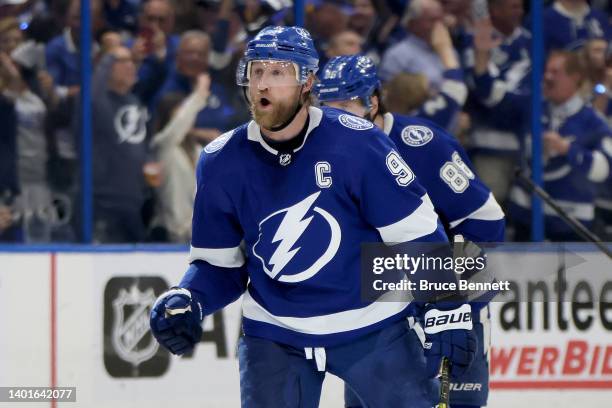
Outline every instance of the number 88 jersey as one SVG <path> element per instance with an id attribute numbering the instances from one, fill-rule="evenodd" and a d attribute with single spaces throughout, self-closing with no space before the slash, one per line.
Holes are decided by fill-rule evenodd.
<path id="1" fill-rule="evenodd" d="M 504 240 L 505 221 L 503 211 L 489 190 L 473 171 L 467 155 L 456 139 L 432 123 L 422 119 L 387 113 L 384 116 L 384 131 L 396 145 L 399 153 L 415 174 L 421 184 L 427 191 L 438 214 L 450 236 L 461 234 L 468 239 L 475 242 L 500 242 Z"/>

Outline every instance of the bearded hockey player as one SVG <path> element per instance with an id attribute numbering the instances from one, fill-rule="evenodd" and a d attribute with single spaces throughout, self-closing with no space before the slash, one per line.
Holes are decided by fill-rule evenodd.
<path id="1" fill-rule="evenodd" d="M 397 151 L 414 172 L 420 182 L 427 191 L 438 214 L 450 236 L 460 234 L 473 242 L 500 242 L 504 240 L 504 214 L 488 188 L 481 182 L 471 168 L 467 155 L 456 139 L 432 123 L 422 119 L 394 114 L 386 111 L 379 98 L 380 84 L 375 65 L 368 56 L 352 55 L 332 58 L 325 66 L 320 81 L 315 87 L 316 95 L 322 104 L 344 110 L 372 121 L 397 145 Z M 488 365 L 487 358 L 488 346 L 483 339 L 488 337 L 488 310 L 483 303 L 476 303 L 480 313 L 474 313 L 474 332 L 478 337 L 480 349 L 469 371 L 461 376 L 453 378 L 451 404 L 453 408 L 481 406 L 486 404 L 488 392 Z M 346 395 L 346 407 L 361 406 L 358 398 L 348 389 Z M 464 382 L 481 386 L 463 387 Z M 414 330 L 421 330 L 417 325 Z"/>
<path id="2" fill-rule="evenodd" d="M 435 377 L 441 358 L 446 355 L 458 371 L 469 368 L 477 343 L 472 333 L 469 305 L 445 307 L 429 304 L 424 310 L 432 316 L 444 315 L 462 323 L 440 324 L 424 336 L 431 347 L 425 351 L 417 335 L 406 326 L 406 315 L 417 309 L 409 302 L 364 302 L 360 296 L 360 249 L 363 242 L 403 243 L 412 241 L 445 242 L 446 237 L 429 198 L 390 140 L 369 121 L 339 110 L 311 106 L 309 97 L 318 67 L 318 56 L 308 31 L 295 27 L 266 27 L 249 43 L 237 73 L 237 84 L 244 86 L 254 120 L 219 137 L 205 148 L 197 167 L 197 189 L 194 208 L 190 266 L 179 285 L 159 297 L 151 312 L 151 328 L 157 340 L 175 355 L 190 351 L 201 337 L 201 319 L 243 296 L 243 335 L 238 346 L 242 407 L 317 407 L 326 371 L 344 379 L 368 407 L 430 407 L 435 404 L 438 384 Z"/>

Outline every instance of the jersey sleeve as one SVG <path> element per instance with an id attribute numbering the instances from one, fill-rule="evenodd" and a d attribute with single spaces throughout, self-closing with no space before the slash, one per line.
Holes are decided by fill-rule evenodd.
<path id="1" fill-rule="evenodd" d="M 490 191 L 477 176 L 465 152 L 455 139 L 440 128 L 424 122 L 433 134 L 431 142 L 419 147 L 400 146 L 400 153 L 407 153 L 405 149 L 413 149 L 411 156 L 416 158 L 420 169 L 429 170 L 419 172 L 421 182 L 427 190 L 436 210 L 447 227 L 450 235 L 461 234 L 468 240 L 476 242 L 500 242 L 504 240 L 505 224 L 504 213 Z M 414 149 L 424 149 L 421 153 Z"/>
<path id="2" fill-rule="evenodd" d="M 568 160 L 573 168 L 585 174 L 589 180 L 595 183 L 601 183 L 610 180 L 612 160 L 612 131 L 601 117 L 594 115 L 590 124 L 585 124 L 584 129 L 590 129 L 594 137 L 594 143 L 590 146 L 583 145 L 576 141 L 571 142 L 568 154 Z"/>
<path id="3" fill-rule="evenodd" d="M 418 111 L 417 116 L 425 118 L 435 123 L 444 128 L 449 129 L 457 115 L 465 103 L 467 96 L 467 87 L 463 81 L 463 73 L 461 69 L 451 69 L 444 72 L 444 77 L 439 94 L 428 99 Z"/>
<path id="4" fill-rule="evenodd" d="M 501 119 L 503 123 L 509 123 L 524 120 L 529 117 L 530 99 L 530 94 L 518 84 L 512 84 L 501 77 L 498 69 L 493 64 L 489 64 L 488 72 L 478 75 L 473 75 L 471 79 L 473 83 L 472 95 L 481 103 Z"/>
<path id="5" fill-rule="evenodd" d="M 395 145 L 380 131 L 372 131 L 368 141 L 361 158 L 363 165 L 356 181 L 356 189 L 361 211 L 366 221 L 376 228 L 384 243 L 402 243 L 414 241 L 424 241 L 445 242 L 447 239 L 430 199 L 413 172 L 398 152 Z"/>
<path id="6" fill-rule="evenodd" d="M 243 250 L 241 244 L 243 234 L 229 196 L 220 179 L 212 168 L 211 158 L 205 151 L 200 158 L 196 171 L 196 190 L 192 226 L 192 239 L 189 259 L 190 265 L 179 286 L 190 290 L 202 305 L 205 314 L 210 314 L 236 300 L 246 289 L 248 278 Z"/>

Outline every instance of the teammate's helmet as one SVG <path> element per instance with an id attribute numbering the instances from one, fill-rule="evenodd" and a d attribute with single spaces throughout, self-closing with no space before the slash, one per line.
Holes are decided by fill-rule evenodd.
<path id="1" fill-rule="evenodd" d="M 376 66 L 370 57 L 360 55 L 353 55 L 349 56 L 340 56 L 332 58 L 324 67 L 319 83 L 315 85 L 315 92 L 320 102 L 350 100 L 360 98 L 363 102 L 365 106 L 370 107 L 370 98 L 373 94 L 375 90 L 380 88 L 381 84 L 377 74 Z"/>
<path id="2" fill-rule="evenodd" d="M 236 73 L 237 85 L 247 86 L 249 82 L 250 63 L 254 61 L 284 61 L 294 64 L 298 84 L 304 84 L 310 73 L 317 74 L 319 57 L 310 34 L 306 29 L 299 27 L 269 26 L 260 31 L 255 38 L 248 43 L 244 56 L 240 62 Z"/>

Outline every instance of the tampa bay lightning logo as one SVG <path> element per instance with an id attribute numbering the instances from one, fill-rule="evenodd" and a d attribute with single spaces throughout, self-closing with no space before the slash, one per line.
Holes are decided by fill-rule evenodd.
<path id="1" fill-rule="evenodd" d="M 254 255 L 261 261 L 263 269 L 270 278 L 283 282 L 292 283 L 304 281 L 316 275 L 327 264 L 331 261 L 339 249 L 341 238 L 341 229 L 336 219 L 328 212 L 317 206 L 312 207 L 322 191 L 318 191 L 292 206 L 277 211 L 264 218 L 259 224 L 259 237 L 253 248 Z"/>
<path id="2" fill-rule="evenodd" d="M 367 130 L 373 128 L 373 123 L 365 119 L 356 116 L 345 114 L 341 114 L 338 119 L 342 125 L 348 128 L 359 130 Z"/>
<path id="3" fill-rule="evenodd" d="M 233 132 L 228 132 L 226 133 L 221 135 L 205 146 L 204 151 L 207 153 L 213 153 L 221 149 L 230 138 L 232 136 Z"/>
<path id="4" fill-rule="evenodd" d="M 433 134 L 432 130 L 427 127 L 423 126 L 407 126 L 402 130 L 401 137 L 404 143 L 410 146 L 417 147 L 423 146 L 430 142 L 433 138 Z"/>

